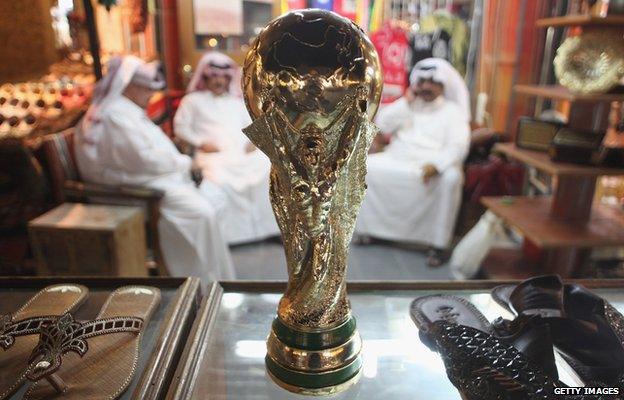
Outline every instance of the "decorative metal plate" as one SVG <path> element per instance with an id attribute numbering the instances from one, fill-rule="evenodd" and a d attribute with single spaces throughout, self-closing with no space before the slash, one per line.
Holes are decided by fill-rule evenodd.
<path id="1" fill-rule="evenodd" d="M 624 39 L 621 33 L 614 31 L 597 31 L 582 34 L 577 36 L 567 38 L 558 49 L 554 62 L 555 74 L 560 84 L 574 92 L 587 93 L 607 92 L 619 83 L 624 75 Z"/>

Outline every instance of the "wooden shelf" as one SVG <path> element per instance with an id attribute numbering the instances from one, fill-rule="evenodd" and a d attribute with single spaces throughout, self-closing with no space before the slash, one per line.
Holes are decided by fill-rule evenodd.
<path id="1" fill-rule="evenodd" d="M 523 149 L 518 147 L 513 143 L 499 143 L 495 145 L 494 150 L 502 153 L 510 157 L 518 160 L 528 165 L 553 175 L 560 176 L 582 176 L 586 177 L 609 176 L 617 176 L 624 175 L 624 168 L 595 167 L 569 163 L 554 162 L 550 160 L 550 156 L 544 152 Z"/>
<path id="2" fill-rule="evenodd" d="M 560 85 L 540 85 L 518 84 L 514 86 L 514 91 L 522 94 L 559 100 L 566 100 L 572 102 L 605 102 L 624 101 L 624 93 L 603 93 L 589 94 L 575 93 Z"/>
<path id="3" fill-rule="evenodd" d="M 624 16 L 614 15 L 616 16 L 599 17 L 588 15 L 569 15 L 565 16 L 538 19 L 536 22 L 536 26 L 541 27 L 547 27 L 551 26 L 553 27 L 576 26 L 594 26 L 605 27 L 609 26 L 616 27 L 620 27 L 624 26 Z"/>
<path id="4" fill-rule="evenodd" d="M 533 198 L 527 197 L 485 197 L 481 199 L 482 204 L 507 223 L 518 230 L 526 237 L 543 249 L 568 248 L 587 248 L 617 246 L 624 245 L 624 213 L 617 208 L 601 205 L 594 205 L 589 222 L 582 224 L 566 221 L 556 220 L 551 217 L 551 198 L 547 196 Z"/>

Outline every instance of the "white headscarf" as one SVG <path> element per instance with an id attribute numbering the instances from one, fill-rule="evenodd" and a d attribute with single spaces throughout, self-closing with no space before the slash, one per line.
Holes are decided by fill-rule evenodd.
<path id="1" fill-rule="evenodd" d="M 204 74 L 212 69 L 222 72 L 230 76 L 230 82 L 228 92 L 237 97 L 242 97 L 242 94 L 240 86 L 241 76 L 241 69 L 233 59 L 222 53 L 216 51 L 212 51 L 204 54 L 196 66 L 193 76 L 187 88 L 187 93 L 205 89 L 205 83 Z"/>
<path id="2" fill-rule="evenodd" d="M 470 121 L 471 117 L 470 96 L 465 81 L 457 71 L 448 61 L 438 58 L 427 58 L 416 63 L 411 72 L 410 77 L 410 82 L 413 86 L 421 79 L 431 79 L 444 85 L 444 97 L 449 100 L 457 104 L 461 110 L 465 112 L 466 121 Z"/>
<path id="3" fill-rule="evenodd" d="M 85 115 L 80 126 L 80 131 L 87 140 L 96 140 L 97 134 L 93 128 L 100 122 L 101 114 L 106 107 L 117 98 L 121 96 L 126 88 L 131 82 L 157 90 L 163 89 L 165 85 L 164 80 L 158 74 L 158 62 L 147 63 L 139 58 L 132 55 L 113 57 L 107 65 L 107 74 L 98 82 L 93 94 L 90 106 Z"/>

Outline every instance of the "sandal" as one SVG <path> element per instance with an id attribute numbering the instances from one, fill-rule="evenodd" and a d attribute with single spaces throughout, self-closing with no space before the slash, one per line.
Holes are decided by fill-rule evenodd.
<path id="1" fill-rule="evenodd" d="M 7 399 L 25 383 L 28 364 L 28 357 L 37 343 L 39 333 L 42 326 L 51 322 L 57 316 L 77 309 L 84 301 L 88 294 L 88 289 L 82 285 L 68 284 L 59 284 L 46 287 L 37 293 L 15 312 L 11 314 L 0 315 L 0 400 Z"/>
<path id="2" fill-rule="evenodd" d="M 528 279 L 517 285 L 505 285 L 494 288 L 491 294 L 494 300 L 504 308 L 517 315 L 538 315 L 550 328 L 553 334 L 555 348 L 566 361 L 585 382 L 599 381 L 620 386 L 624 370 L 624 317 L 608 302 L 577 284 L 563 284 L 560 278 L 554 274 Z"/>
<path id="3" fill-rule="evenodd" d="M 49 400 L 53 399 L 76 400 L 116 399 L 127 389 L 136 370 L 138 360 L 140 340 L 151 316 L 160 302 L 160 292 L 158 288 L 142 286 L 126 286 L 114 291 L 103 306 L 96 320 L 85 322 L 75 321 L 71 314 L 66 314 L 58 318 L 51 324 L 42 329 L 39 343 L 32 352 L 27 377 L 34 382 L 24 396 L 24 400 Z"/>
<path id="4" fill-rule="evenodd" d="M 449 295 L 432 295 L 419 298 L 412 302 L 410 314 L 418 328 L 421 339 L 430 349 L 439 353 L 443 359 L 449 379 L 467 400 L 503 399 L 508 400 L 551 399 L 555 387 L 565 387 L 558 380 L 549 331 L 546 326 L 533 323 L 533 318 L 524 318 L 513 321 L 497 320 L 495 324 L 490 324 L 484 316 L 474 305 L 462 298 Z"/>

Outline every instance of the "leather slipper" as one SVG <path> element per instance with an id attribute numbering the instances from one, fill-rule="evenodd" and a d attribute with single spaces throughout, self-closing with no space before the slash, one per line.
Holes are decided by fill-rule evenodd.
<path id="1" fill-rule="evenodd" d="M 66 314 L 42 330 L 39 343 L 32 353 L 30 365 L 27 378 L 35 382 L 24 395 L 24 400 L 51 400 L 55 399 L 72 400 L 110 400 L 118 398 L 128 387 L 136 370 L 139 354 L 140 341 L 152 315 L 160 302 L 160 290 L 154 287 L 140 286 L 126 286 L 118 289 L 111 294 L 102 308 L 96 320 L 85 322 L 76 322 L 70 314 Z"/>
<path id="2" fill-rule="evenodd" d="M 609 303 L 580 285 L 563 283 L 558 275 L 546 275 L 528 279 L 517 285 L 505 285 L 494 288 L 491 294 L 493 299 L 504 308 L 517 315 L 538 315 L 550 328 L 553 334 L 555 348 L 567 362 L 585 382 L 600 381 L 613 384 L 620 379 L 624 370 L 624 317 Z"/>
<path id="3" fill-rule="evenodd" d="M 0 400 L 7 399 L 24 384 L 29 363 L 29 356 L 38 341 L 40 328 L 44 325 L 49 323 L 59 315 L 76 310 L 84 301 L 88 294 L 88 289 L 82 285 L 70 284 L 58 284 L 44 288 L 26 302 L 23 306 L 13 313 L 0 316 Z"/>
<path id="4" fill-rule="evenodd" d="M 466 399 L 523 399 L 548 399 L 554 388 L 562 385 L 557 378 L 551 339 L 547 327 L 533 324 L 532 318 L 511 321 L 497 320 L 494 324 L 490 324 L 485 317 L 473 304 L 462 298 L 450 295 L 430 295 L 413 300 L 410 311 L 411 316 L 418 328 L 421 339 L 430 349 L 439 353 L 443 359 L 449 379 Z"/>

